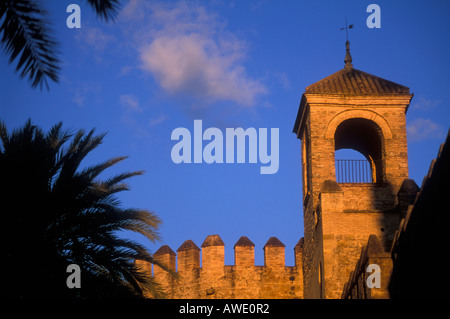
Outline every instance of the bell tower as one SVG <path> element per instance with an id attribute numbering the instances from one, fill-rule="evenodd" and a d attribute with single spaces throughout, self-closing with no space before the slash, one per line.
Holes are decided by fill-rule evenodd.
<path id="1" fill-rule="evenodd" d="M 370 235 L 377 235 L 387 251 L 402 216 L 402 212 L 398 207 L 398 193 L 404 181 L 408 179 L 407 136 L 406 138 L 406 113 L 413 95 L 407 87 L 358 70 L 353 67 L 349 41 L 346 41 L 345 68 L 307 87 L 302 95 L 293 131 L 301 141 L 301 150 L 303 194 L 304 240 L 303 256 L 304 284 L 304 298 L 340 298 L 344 285 L 360 255 L 361 249 L 367 242 Z M 362 159 L 337 159 L 335 153 L 342 149 L 350 149 L 361 154 Z"/>

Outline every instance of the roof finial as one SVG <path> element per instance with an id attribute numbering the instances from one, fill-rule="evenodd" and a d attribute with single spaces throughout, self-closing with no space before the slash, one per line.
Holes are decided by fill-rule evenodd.
<path id="1" fill-rule="evenodd" d="M 347 25 L 347 18 L 345 19 L 346 23 L 345 28 L 341 28 L 340 30 L 346 30 L 346 53 L 344 61 L 345 63 L 345 67 L 347 68 L 351 68 L 353 67 L 352 62 L 352 58 L 350 52 L 350 43 L 348 40 L 348 29 L 352 29 L 354 25 L 353 24 Z"/>
<path id="2" fill-rule="evenodd" d="M 352 57 L 350 53 L 350 43 L 347 39 L 346 44 L 346 53 L 344 61 L 345 63 L 345 68 L 351 68 L 353 67 L 352 62 Z"/>

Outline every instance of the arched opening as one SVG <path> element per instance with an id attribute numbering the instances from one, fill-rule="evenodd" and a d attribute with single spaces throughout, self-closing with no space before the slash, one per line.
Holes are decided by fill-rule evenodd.
<path id="1" fill-rule="evenodd" d="M 338 183 L 379 183 L 383 182 L 384 178 L 383 151 L 384 147 L 383 142 L 383 136 L 380 128 L 372 121 L 361 118 L 354 118 L 346 120 L 339 124 L 335 132 L 335 165 L 336 179 Z"/>

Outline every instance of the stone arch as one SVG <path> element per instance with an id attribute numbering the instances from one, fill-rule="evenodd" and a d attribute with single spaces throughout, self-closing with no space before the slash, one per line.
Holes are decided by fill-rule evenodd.
<path id="1" fill-rule="evenodd" d="M 357 118 L 361 118 L 365 119 L 370 120 L 377 124 L 381 130 L 384 139 L 392 139 L 392 132 L 389 125 L 385 119 L 376 113 L 370 110 L 347 110 L 338 114 L 329 121 L 325 135 L 325 138 L 329 139 L 333 139 L 336 130 L 339 125 L 344 121 L 348 119 Z"/>
<path id="2" fill-rule="evenodd" d="M 365 157 L 366 161 L 350 159 L 342 159 L 336 160 L 336 176 L 342 177 L 345 176 L 344 180 L 340 178 L 341 182 L 348 183 L 378 183 L 384 181 L 384 167 L 383 160 L 385 156 L 383 134 L 380 128 L 374 121 L 359 117 L 352 117 L 341 122 L 336 129 L 334 137 L 334 145 L 335 151 L 342 149 L 350 149 L 359 153 Z M 343 170 L 338 169 L 338 166 L 345 169 Z"/>
<path id="3" fill-rule="evenodd" d="M 352 178 L 347 182 L 356 183 L 366 182 L 377 183 L 382 183 L 385 179 L 385 140 L 392 138 L 392 132 L 386 120 L 375 112 L 368 110 L 347 110 L 336 115 L 328 124 L 325 137 L 333 139 L 335 151 L 346 148 L 357 151 L 367 159 L 367 163 L 348 159 L 343 160 L 341 159 L 337 160 L 335 164 L 336 177 L 340 178 L 350 172 Z M 341 169 L 344 164 L 344 170 Z M 371 169 L 368 172 L 367 168 Z"/>

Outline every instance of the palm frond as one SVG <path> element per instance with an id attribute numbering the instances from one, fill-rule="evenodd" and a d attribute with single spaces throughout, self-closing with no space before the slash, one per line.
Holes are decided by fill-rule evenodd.
<path id="1" fill-rule="evenodd" d="M 144 209 L 122 208 L 117 193 L 128 188 L 125 179 L 142 174 L 142 171 L 122 173 L 105 180 L 97 180 L 102 172 L 127 158 L 119 156 L 84 169 L 79 168 L 83 159 L 102 142 L 104 134 L 96 135 L 94 129 L 86 133 L 82 130 L 72 134 L 62 129 L 62 123 L 55 124 L 46 134 L 29 120 L 20 128 L 9 134 L 5 124 L 0 121 L 0 193 L 2 204 L 6 207 L 14 206 L 14 211 L 4 213 L 4 224 L 13 226 L 4 230 L 10 241 L 6 251 L 9 260 L 15 260 L 14 264 L 9 265 L 7 271 L 16 280 L 8 280 L 8 286 L 26 285 L 25 279 L 18 278 L 31 260 L 40 260 L 35 271 L 39 275 L 37 287 L 46 286 L 44 296 L 54 296 L 61 279 L 66 275 L 63 270 L 65 263 L 76 263 L 82 268 L 83 279 L 90 286 L 77 294 L 68 293 L 64 286 L 62 294 L 74 297 L 96 298 L 100 295 L 107 297 L 134 297 L 146 294 L 161 296 L 161 287 L 156 284 L 149 273 L 140 273 L 135 264 L 135 259 L 153 263 L 171 272 L 150 254 L 143 245 L 127 238 L 128 231 L 138 234 L 153 242 L 160 240 L 158 230 L 161 220 L 152 212 Z M 33 291 L 14 289 L 14 297 L 33 296 Z"/>
<path id="2" fill-rule="evenodd" d="M 86 168 L 77 175 L 82 175 L 92 180 L 94 179 L 106 169 L 126 159 L 128 157 L 126 156 L 119 156 L 111 159 L 102 163 Z"/>
<path id="3" fill-rule="evenodd" d="M 52 37 L 46 21 L 46 12 L 37 5 L 34 1 L 28 0 L 5 0 L 0 3 L 0 21 L 3 21 L 0 27 L 0 35 L 2 35 L 0 42 L 3 47 L 4 51 L 9 57 L 9 63 L 13 63 L 17 58 L 16 72 L 20 72 L 20 78 L 28 77 L 33 88 L 38 86 L 42 89 L 44 84 L 48 90 L 48 78 L 58 83 L 59 77 L 59 64 L 56 52 L 57 43 Z"/>
<path id="4" fill-rule="evenodd" d="M 141 171 L 137 171 L 124 173 L 114 176 L 115 177 L 110 178 L 105 182 L 108 187 L 112 187 L 115 185 L 116 185 L 124 180 L 135 176 L 141 175 L 145 172 L 142 170 Z"/>
<path id="5" fill-rule="evenodd" d="M 51 128 L 45 137 L 46 143 L 57 152 L 58 152 L 62 145 L 68 141 L 71 136 L 70 132 L 69 130 L 63 131 L 61 131 L 63 123 L 59 122 Z"/>
<path id="6" fill-rule="evenodd" d="M 94 10 L 96 12 L 97 16 L 106 21 L 110 20 L 114 20 L 118 13 L 121 6 L 121 1 L 119 0 L 87 0 L 87 1 L 91 6 Z"/>
<path id="7" fill-rule="evenodd" d="M 7 128 L 4 122 L 2 121 L 0 121 L 0 143 L 1 141 L 0 147 L 0 151 L 4 150 L 5 146 L 6 145 L 8 144 L 10 139 L 7 130 Z"/>
<path id="8" fill-rule="evenodd" d="M 94 129 L 85 135 L 84 130 L 79 130 L 74 137 L 65 155 L 61 159 L 61 170 L 57 180 L 55 182 L 55 186 L 61 185 L 66 185 L 69 180 L 73 179 L 79 166 L 82 161 L 88 154 L 90 152 L 103 142 L 102 141 L 106 133 L 101 134 L 97 136 L 94 136 L 95 131 Z M 79 180 L 84 178 L 82 176 L 78 175 Z"/>

